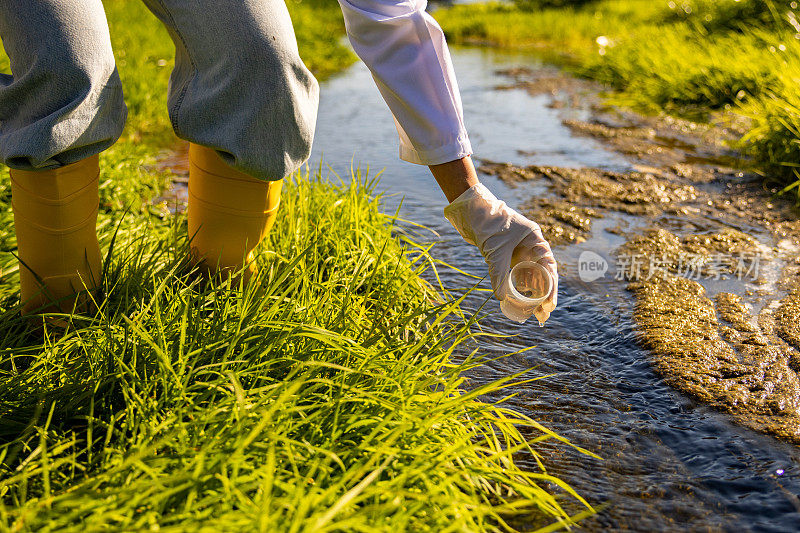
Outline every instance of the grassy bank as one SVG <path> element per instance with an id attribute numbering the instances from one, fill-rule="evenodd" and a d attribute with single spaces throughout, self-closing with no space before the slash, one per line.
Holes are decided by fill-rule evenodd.
<path id="1" fill-rule="evenodd" d="M 107 257 L 103 279 L 106 295 L 95 315 L 70 317 L 75 326 L 66 333 L 31 334 L 18 315 L 15 245 L 7 175 L 0 183 L 0 435 L 0 529 L 19 531 L 169 530 L 262 531 L 507 531 L 506 520 L 541 525 L 568 521 L 566 509 L 586 509 L 568 488 L 544 471 L 524 472 L 513 463 L 515 453 L 535 454 L 536 443 L 556 437 L 530 419 L 477 398 L 521 378 L 513 377 L 468 393 L 460 374 L 480 361 L 476 353 L 456 365 L 452 352 L 474 334 L 455 303 L 439 303 L 437 294 L 419 275 L 429 262 L 425 249 L 394 234 L 392 217 L 380 214 L 373 183 L 359 175 L 346 185 L 331 184 L 314 173 L 298 172 L 286 185 L 279 218 L 259 257 L 261 279 L 244 289 L 222 283 L 202 285 L 183 266 L 188 247 L 184 216 L 173 216 L 148 201 L 169 187 L 169 176 L 152 170 L 158 151 L 174 143 L 166 113 L 165 93 L 173 50 L 166 34 L 138 1 L 108 1 L 108 16 L 131 117 L 121 141 L 102 155 L 100 237 Z M 353 59 L 323 32 L 342 31 L 335 4 L 292 4 L 304 57 L 317 73 L 333 72 Z"/>
<path id="2" fill-rule="evenodd" d="M 576 8 L 533 9 L 521 3 L 520 7 L 503 4 L 468 5 L 437 11 L 436 15 L 452 42 L 482 42 L 504 47 L 542 49 L 558 54 L 566 65 L 579 74 L 608 84 L 617 91 L 614 101 L 650 112 L 662 112 L 706 119 L 714 112 L 730 110 L 750 117 L 751 121 L 738 148 L 755 160 L 767 176 L 790 182 L 796 179 L 795 167 L 800 163 L 800 99 L 796 86 L 800 77 L 800 25 L 794 2 L 755 0 L 693 0 L 648 2 L 625 0 L 598 0 Z"/>

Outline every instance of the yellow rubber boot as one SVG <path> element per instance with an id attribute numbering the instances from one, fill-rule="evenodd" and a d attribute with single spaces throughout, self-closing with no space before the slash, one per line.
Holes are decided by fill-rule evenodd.
<path id="1" fill-rule="evenodd" d="M 96 155 L 58 169 L 37 171 L 11 170 L 12 202 L 20 263 L 20 294 L 23 313 L 40 312 L 72 312 L 75 305 L 84 313 L 90 301 L 85 291 L 95 289 L 100 282 L 102 260 L 96 232 L 98 200 L 99 159 Z"/>
<path id="2" fill-rule="evenodd" d="M 234 273 L 247 264 L 244 274 L 246 282 L 256 272 L 253 251 L 269 231 L 274 223 L 280 201 L 281 181 L 266 181 L 257 179 L 234 169 L 221 158 L 215 150 L 192 143 L 189 149 L 190 171 L 189 177 L 188 226 L 192 259 L 207 274 L 212 275 L 219 272 Z"/>

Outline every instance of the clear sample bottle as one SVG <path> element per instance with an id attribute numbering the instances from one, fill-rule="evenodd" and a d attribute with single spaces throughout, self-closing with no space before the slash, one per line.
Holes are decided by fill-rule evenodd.
<path id="1" fill-rule="evenodd" d="M 510 274 L 507 278 L 506 297 L 500 304 L 501 310 L 508 319 L 518 323 L 523 323 L 532 316 L 534 311 L 546 300 L 553 288 L 553 280 L 546 268 L 539 263 L 531 261 L 523 261 L 518 263 L 511 269 Z"/>

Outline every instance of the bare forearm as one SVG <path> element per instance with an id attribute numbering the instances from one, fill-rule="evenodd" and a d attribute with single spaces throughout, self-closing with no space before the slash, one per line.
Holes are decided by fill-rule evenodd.
<path id="1" fill-rule="evenodd" d="M 450 203 L 471 187 L 479 182 L 471 157 L 468 156 L 460 159 L 441 164 L 429 166 L 430 170 L 444 194 Z"/>

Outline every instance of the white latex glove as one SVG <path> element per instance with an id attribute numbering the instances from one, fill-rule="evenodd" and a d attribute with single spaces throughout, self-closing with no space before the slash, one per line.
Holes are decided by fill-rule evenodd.
<path id="1" fill-rule="evenodd" d="M 553 277 L 553 289 L 548 298 L 533 313 L 540 323 L 544 323 L 556 307 L 558 283 L 557 265 L 549 244 L 544 238 L 539 225 L 507 206 L 505 202 L 498 199 L 482 184 L 476 184 L 462 194 L 445 208 L 444 215 L 467 242 L 478 247 L 487 264 L 495 297 L 502 301 L 506 296 L 506 280 L 513 265 L 521 261 L 536 261 L 543 265 Z"/>

